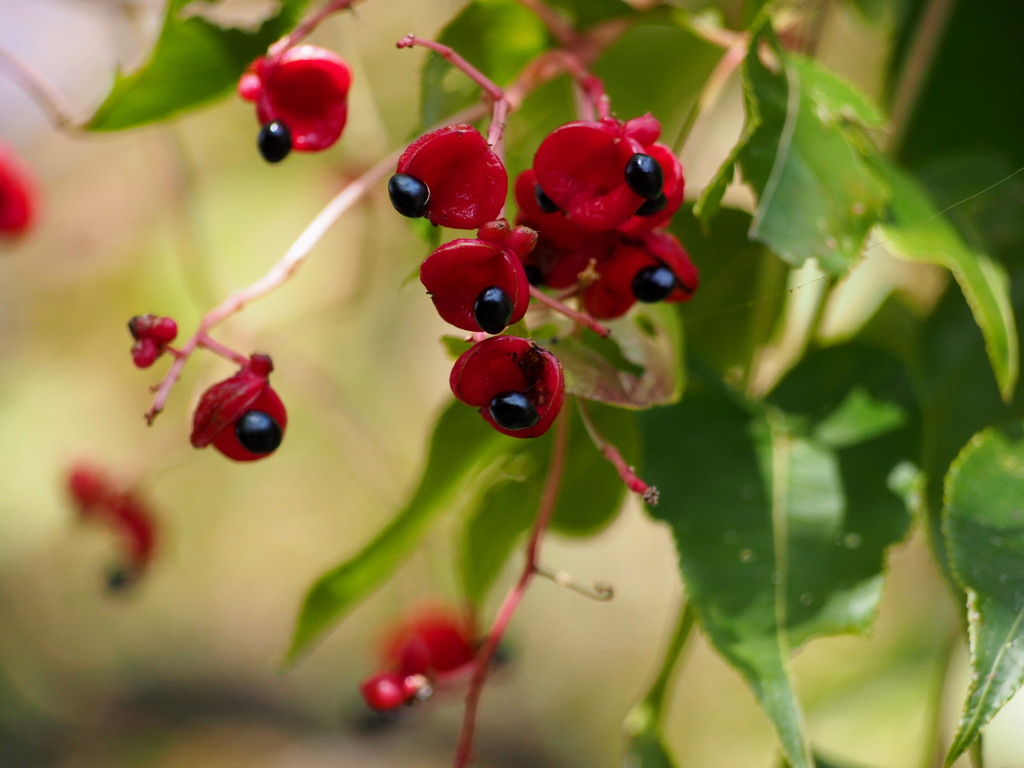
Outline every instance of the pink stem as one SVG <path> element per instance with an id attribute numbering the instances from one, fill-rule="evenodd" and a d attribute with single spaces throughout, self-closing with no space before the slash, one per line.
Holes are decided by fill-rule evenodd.
<path id="1" fill-rule="evenodd" d="M 360 0 L 331 0 L 317 12 L 309 16 L 290 33 L 272 45 L 268 52 L 268 57 L 275 62 L 281 58 L 286 51 L 297 44 L 311 33 L 326 17 L 335 12 L 349 8 Z"/>
<path id="2" fill-rule="evenodd" d="M 395 44 L 400 49 L 416 46 L 425 47 L 437 53 L 450 62 L 453 66 L 462 71 L 476 83 L 496 102 L 504 99 L 504 92 L 488 78 L 460 55 L 448 46 L 429 40 L 417 37 L 413 34 L 407 34 Z"/>
<path id="3" fill-rule="evenodd" d="M 611 333 L 610 329 L 602 325 L 589 316 L 572 309 L 560 301 L 542 292 L 535 286 L 530 285 L 530 296 L 555 311 L 568 317 L 578 324 L 596 333 L 603 338 L 607 338 Z"/>
<path id="4" fill-rule="evenodd" d="M 245 367 L 249 362 L 249 356 L 238 353 L 208 336 L 204 335 L 198 340 L 198 346 L 207 349 L 224 358 Z"/>
<path id="5" fill-rule="evenodd" d="M 606 460 L 612 464 L 629 490 L 641 495 L 644 501 L 652 506 L 657 505 L 659 494 L 657 488 L 649 485 L 635 474 L 634 468 L 628 465 L 616 447 L 604 439 L 597 430 L 587 409 L 582 399 L 577 398 L 577 407 L 585 427 L 591 440 Z"/>
<path id="6" fill-rule="evenodd" d="M 17 82 L 45 113 L 56 129 L 68 129 L 76 127 L 76 122 L 73 116 L 71 107 L 60 92 L 35 68 L 9 51 L 0 47 L 0 67 L 6 68 L 13 80 Z"/>
<path id="7" fill-rule="evenodd" d="M 521 5 L 536 15 L 547 28 L 551 35 L 563 48 L 574 48 L 579 45 L 580 37 L 573 27 L 567 23 L 550 8 L 539 0 L 517 0 Z"/>
<path id="8" fill-rule="evenodd" d="M 556 422 L 551 462 L 536 519 L 527 546 L 524 567 L 517 582 L 506 595 L 484 644 L 477 657 L 467 696 L 461 732 L 453 764 L 454 768 L 464 768 L 471 760 L 476 718 L 483 689 L 491 662 L 510 621 L 531 580 L 538 570 L 538 559 L 541 541 L 554 510 L 563 477 L 568 434 L 568 419 L 562 418 Z"/>

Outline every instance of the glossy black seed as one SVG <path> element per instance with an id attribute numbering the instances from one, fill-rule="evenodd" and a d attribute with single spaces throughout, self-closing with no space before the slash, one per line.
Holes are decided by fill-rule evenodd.
<path id="1" fill-rule="evenodd" d="M 652 216 L 664 210 L 667 205 L 667 198 L 663 193 L 656 198 L 650 200 L 646 200 L 637 210 L 635 215 L 643 217 L 647 217 Z"/>
<path id="2" fill-rule="evenodd" d="M 535 286 L 541 286 L 544 281 L 543 271 L 537 265 L 526 265 L 524 268 L 525 273 L 529 284 Z"/>
<path id="3" fill-rule="evenodd" d="M 625 170 L 625 180 L 627 185 L 636 194 L 648 200 L 654 200 L 662 194 L 663 188 L 663 173 L 661 167 L 653 157 L 642 153 L 634 153 L 627 163 Z"/>
<path id="4" fill-rule="evenodd" d="M 418 218 L 425 215 L 430 195 L 428 186 L 423 182 L 410 175 L 398 173 L 392 176 L 388 184 L 388 189 L 391 202 L 396 211 L 402 215 L 411 218 Z"/>
<path id="5" fill-rule="evenodd" d="M 279 121 L 273 121 L 262 126 L 258 136 L 257 145 L 261 155 L 268 163 L 279 163 L 292 151 L 292 140 L 290 132 L 285 124 Z"/>
<path id="6" fill-rule="evenodd" d="M 137 582 L 138 574 L 135 569 L 127 566 L 115 565 L 108 570 L 105 576 L 106 587 L 109 592 L 114 593 L 119 593 L 133 586 Z"/>
<path id="7" fill-rule="evenodd" d="M 494 423 L 507 430 L 513 431 L 526 429 L 535 425 L 539 420 L 539 415 L 535 407 L 523 393 L 514 391 L 509 391 L 497 394 L 490 402 L 488 408 Z"/>
<path id="8" fill-rule="evenodd" d="M 634 297 L 639 301 L 647 303 L 653 303 L 661 301 L 667 298 L 675 288 L 677 283 L 675 274 L 667 267 L 663 265 L 653 265 L 640 270 L 633 278 L 631 287 Z"/>
<path id="9" fill-rule="evenodd" d="M 509 323 L 513 309 L 513 302 L 506 292 L 497 286 L 491 286 L 482 290 L 474 302 L 473 311 L 474 318 L 478 326 L 487 333 L 494 334 L 500 333 Z"/>
<path id="10" fill-rule="evenodd" d="M 266 454 L 275 450 L 280 444 L 282 440 L 282 431 L 280 425 L 268 414 L 262 411 L 251 410 L 243 414 L 236 423 L 235 432 L 240 444 L 247 450 L 255 454 Z"/>
<path id="11" fill-rule="evenodd" d="M 545 194 L 539 185 L 535 185 L 534 192 L 535 199 L 542 212 L 550 214 L 558 212 L 559 210 L 558 206 Z"/>

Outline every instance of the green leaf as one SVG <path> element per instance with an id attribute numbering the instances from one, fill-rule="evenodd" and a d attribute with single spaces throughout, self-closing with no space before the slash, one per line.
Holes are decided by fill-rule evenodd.
<path id="1" fill-rule="evenodd" d="M 437 41 L 450 47 L 499 86 L 509 84 L 526 63 L 544 50 L 548 44 L 547 31 L 536 16 L 514 0 L 476 0 L 465 7 L 440 33 Z M 421 122 L 423 126 L 433 125 L 455 112 L 480 100 L 481 89 L 463 73 L 455 70 L 450 63 L 437 54 L 430 53 L 424 66 L 421 84 Z"/>
<path id="2" fill-rule="evenodd" d="M 797 267 L 813 256 L 828 272 L 843 272 L 858 260 L 867 234 L 884 209 L 889 191 L 866 158 L 877 153 L 865 132 L 882 124 L 882 115 L 855 89 L 814 62 L 784 51 L 767 23 L 755 34 L 743 66 L 746 116 L 745 135 L 698 200 L 695 212 L 705 223 L 717 212 L 725 189 L 737 166 L 758 200 L 749 235 L 765 244 L 787 262 Z"/>
<path id="3" fill-rule="evenodd" d="M 441 415 L 435 427 L 425 468 L 416 489 L 405 506 L 377 536 L 358 553 L 323 574 L 312 586 L 305 597 L 286 658 L 286 663 L 291 663 L 359 601 L 394 573 L 421 539 L 429 526 L 439 514 L 462 503 L 476 491 L 501 454 L 510 447 L 510 439 L 489 428 L 476 410 L 454 401 Z"/>
<path id="4" fill-rule="evenodd" d="M 121 130 L 164 119 L 215 100 L 235 88 L 240 77 L 251 62 L 265 53 L 268 47 L 297 24 L 310 0 L 281 0 L 278 14 L 266 20 L 255 33 L 232 28 L 226 29 L 198 16 L 184 17 L 181 12 L 191 0 L 170 0 L 160 34 L 148 61 L 132 74 L 118 73 L 111 91 L 84 127 L 92 131 L 110 131 Z"/>
<path id="5" fill-rule="evenodd" d="M 459 546 L 462 584 L 468 600 L 477 605 L 482 603 L 513 549 L 535 519 L 550 466 L 553 434 L 551 430 L 542 437 L 518 442 L 497 479 L 481 498 L 465 524 Z M 570 536 L 587 536 L 595 534 L 612 522 L 620 509 L 625 486 L 612 466 L 592 444 L 574 403 L 568 400 L 560 419 L 570 419 L 565 468 L 551 524 L 551 531 Z M 627 460 L 639 452 L 639 439 L 633 414 L 617 409 L 587 404 L 596 429 L 606 441 L 614 445 Z"/>
<path id="6" fill-rule="evenodd" d="M 867 630 L 881 595 L 884 549 L 904 536 L 909 520 L 899 498 L 887 489 L 888 474 L 903 456 L 903 430 L 878 436 L 878 425 L 891 419 L 891 405 L 872 389 L 873 400 L 860 399 L 862 414 L 878 399 L 875 429 L 864 431 L 865 442 L 839 449 L 819 441 L 816 430 L 851 395 L 848 376 L 829 382 L 830 370 L 859 372 L 866 361 L 859 349 L 822 352 L 840 359 L 813 356 L 789 375 L 779 387 L 779 403 L 790 409 L 739 402 L 717 383 L 714 390 L 697 381 L 680 404 L 641 415 L 645 479 L 659 487 L 662 501 L 650 513 L 671 526 L 679 553 L 681 574 L 701 625 L 714 647 L 744 676 L 776 728 L 787 760 L 801 768 L 812 765 L 801 709 L 794 693 L 787 663 L 789 652 L 813 636 Z"/>
<path id="7" fill-rule="evenodd" d="M 672 226 L 700 271 L 701 285 L 691 300 L 682 306 L 689 353 L 741 388 L 747 384 L 758 351 L 771 340 L 787 295 L 787 279 L 790 269 L 762 245 L 747 238 L 752 216 L 739 210 L 725 209 L 719 213 L 712 228 L 706 232 L 699 225 L 690 208 L 684 208 L 674 217 Z"/>
<path id="8" fill-rule="evenodd" d="M 701 90 L 721 56 L 721 49 L 700 38 L 689 29 L 675 24 L 639 22 L 607 48 L 592 69 L 601 78 L 617 114 L 625 119 L 650 112 L 662 122 L 662 142 L 673 144 L 696 103 Z"/>
<path id="9" fill-rule="evenodd" d="M 548 0 L 547 4 L 563 11 L 573 26 L 579 29 L 585 28 L 600 22 L 637 14 L 636 10 L 622 0 Z"/>
<path id="10" fill-rule="evenodd" d="M 588 332 L 585 339 L 569 335 L 542 341 L 561 362 L 566 373 L 566 390 L 583 398 L 623 407 L 640 409 L 677 400 L 682 393 L 684 378 L 682 363 L 683 334 L 678 312 L 673 305 L 639 305 L 623 318 L 605 324 L 612 330 L 610 339 L 601 340 Z"/>
<path id="11" fill-rule="evenodd" d="M 1024 684 L 1024 436 L 1019 425 L 1007 430 L 988 429 L 973 437 L 952 465 L 946 479 L 946 503 L 944 511 L 944 529 L 954 575 L 967 594 L 971 673 L 963 714 L 945 762 L 950 766 L 979 736 L 983 728 Z"/>
<path id="12" fill-rule="evenodd" d="M 1011 398 L 1019 376 L 1019 346 L 1010 294 L 1009 280 L 1004 268 L 987 254 L 970 248 L 950 222 L 941 215 L 918 184 L 892 164 L 879 159 L 878 167 L 893 190 L 889 218 L 878 227 L 885 240 L 883 246 L 893 254 L 907 259 L 940 265 L 951 271 L 960 286 L 985 340 L 986 351 L 1004 401 Z"/>

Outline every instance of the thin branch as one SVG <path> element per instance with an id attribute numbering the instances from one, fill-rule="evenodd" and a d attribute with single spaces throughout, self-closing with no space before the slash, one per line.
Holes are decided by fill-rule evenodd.
<path id="1" fill-rule="evenodd" d="M 282 57 L 287 50 L 295 46 L 316 29 L 323 20 L 331 14 L 341 10 L 349 9 L 361 0 L 331 0 L 318 11 L 312 14 L 302 22 L 290 33 L 273 44 L 268 51 L 268 57 L 276 62 Z"/>
<path id="2" fill-rule="evenodd" d="M 569 318 L 578 324 L 598 334 L 603 338 L 609 337 L 612 331 L 589 316 L 572 309 L 560 301 L 544 293 L 535 286 L 530 285 L 530 296 L 553 310 Z"/>
<path id="3" fill-rule="evenodd" d="M 43 111 L 53 126 L 60 130 L 70 130 L 78 128 L 71 105 L 64 97 L 40 72 L 27 62 L 4 48 L 0 48 L 0 68 L 6 69 L 11 78 L 20 85 L 23 89 Z"/>
<path id="4" fill-rule="evenodd" d="M 536 573 L 541 540 L 546 531 L 556 504 L 564 472 L 568 435 L 569 420 L 564 417 L 556 420 L 551 462 L 536 519 L 527 545 L 524 566 L 519 579 L 506 595 L 484 644 L 477 657 L 467 696 L 461 733 L 453 764 L 454 768 L 464 768 L 471 760 L 476 718 L 483 689 L 492 660 L 510 621 L 531 580 Z"/>
<path id="5" fill-rule="evenodd" d="M 628 489 L 640 495 L 647 504 L 653 506 L 658 503 L 659 495 L 657 488 L 648 484 L 637 476 L 633 468 L 626 462 L 617 448 L 602 437 L 596 428 L 583 399 L 577 398 L 577 406 L 582 421 L 591 440 L 605 459 L 613 465 Z"/>

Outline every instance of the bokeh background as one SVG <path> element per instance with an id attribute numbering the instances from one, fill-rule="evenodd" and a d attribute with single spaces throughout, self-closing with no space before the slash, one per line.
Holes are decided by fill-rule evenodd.
<path id="1" fill-rule="evenodd" d="M 383 186 L 340 220 L 291 283 L 218 328 L 217 338 L 240 350 L 272 353 L 275 387 L 290 408 L 287 441 L 272 460 L 242 466 L 188 445 L 191 410 L 204 387 L 231 374 L 233 367 L 209 354 L 196 355 L 152 429 L 141 418 L 167 361 L 143 372 L 131 366 L 126 320 L 144 311 L 174 316 L 188 334 L 206 309 L 266 272 L 337 189 L 414 135 L 421 51 L 396 51 L 392 43 L 408 31 L 430 37 L 459 8 L 456 0 L 373 0 L 321 27 L 313 41 L 337 50 L 355 70 L 348 127 L 341 143 L 319 156 L 295 156 L 272 168 L 257 158 L 253 107 L 234 97 L 164 125 L 97 137 L 56 131 L 26 94 L 0 75 L 0 136 L 34 167 L 41 193 L 40 224 L 26 239 L 0 248 L 0 762 L 1 768 L 296 768 L 447 765 L 462 715 L 459 695 L 440 696 L 397 725 L 367 720 L 356 687 L 376 666 L 380 637 L 411 604 L 455 598 L 450 525 L 435 531 L 400 573 L 291 670 L 280 666 L 304 590 L 319 573 L 355 551 L 393 514 L 417 479 L 432 419 L 447 400 L 448 359 L 437 339 L 448 330 L 410 277 L 423 255 L 422 241 L 391 212 Z M 630 502 L 617 524 L 590 541 L 549 541 L 542 560 L 580 579 L 612 582 L 617 598 L 597 604 L 542 580 L 535 582 L 511 626 L 508 662 L 485 691 L 478 744 L 479 766 L 619 766 L 620 721 L 653 676 L 681 595 L 670 536 Z M 955 610 L 918 534 L 892 552 L 890 581 L 873 636 L 816 641 L 794 663 L 813 734 L 825 753 L 877 768 L 928 766 L 934 718 L 949 742 L 966 679 L 966 651 L 956 634 Z M 161 2 L 137 0 L 1 0 L 0 44 L 36 67 L 84 117 L 104 96 L 116 67 L 137 65 L 158 27 Z M 775 768 L 774 734 L 741 681 L 696 636 L 674 692 L 667 737 L 683 766 Z M 128 593 L 110 595 L 102 584 L 118 548 L 107 530 L 78 521 L 63 489 L 67 468 L 83 458 L 102 466 L 148 499 L 159 522 L 160 550 L 150 573 Z M 851 14 L 830 14 L 825 51 L 847 75 L 877 93 L 885 44 Z M 698 152 L 684 159 L 692 194 L 717 166 L 741 126 L 740 94 L 734 83 L 701 129 Z M 987 748 L 996 768 L 1024 766 L 1024 706 L 1019 697 L 990 726 Z M 228 19 L 250 19 L 274 3 L 229 0 L 214 7 Z"/>

